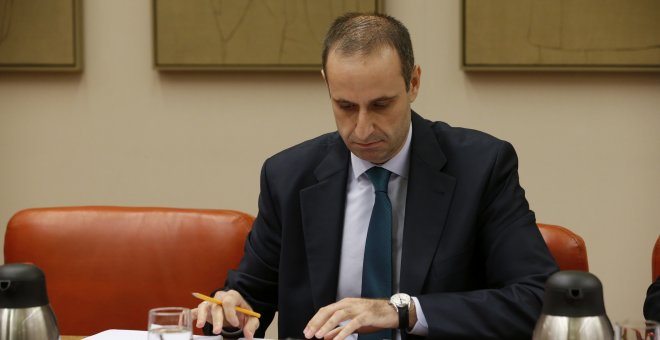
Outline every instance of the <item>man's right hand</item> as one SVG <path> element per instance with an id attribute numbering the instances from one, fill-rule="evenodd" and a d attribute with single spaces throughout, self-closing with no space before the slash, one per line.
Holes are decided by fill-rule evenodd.
<path id="1" fill-rule="evenodd" d="M 192 310 L 193 319 L 197 319 L 196 327 L 203 328 L 206 322 L 213 324 L 213 334 L 220 334 L 223 327 L 235 327 L 243 330 L 244 337 L 252 340 L 259 325 L 259 319 L 239 313 L 235 309 L 236 306 L 251 310 L 252 309 L 242 296 L 234 289 L 229 291 L 218 291 L 213 297 L 223 302 L 219 305 L 205 301 L 199 304 L 198 307 Z"/>

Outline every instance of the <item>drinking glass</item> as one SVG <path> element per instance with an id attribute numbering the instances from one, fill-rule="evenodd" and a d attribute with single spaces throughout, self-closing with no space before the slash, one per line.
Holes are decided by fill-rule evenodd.
<path id="1" fill-rule="evenodd" d="M 148 329 L 148 340 L 192 340 L 192 326 L 191 313 L 190 309 L 181 307 L 163 307 L 149 310 Z"/>
<path id="2" fill-rule="evenodd" d="M 654 321 L 645 321 L 642 320 L 638 321 L 629 321 L 617 322 L 614 327 L 614 340 L 660 340 L 660 324 Z"/>

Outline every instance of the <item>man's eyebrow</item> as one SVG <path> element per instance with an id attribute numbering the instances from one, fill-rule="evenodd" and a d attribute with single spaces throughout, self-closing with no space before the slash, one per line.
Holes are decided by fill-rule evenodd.
<path id="1" fill-rule="evenodd" d="M 352 103 L 351 101 L 345 99 L 339 98 L 332 98 L 333 101 L 337 102 Z"/>
<path id="2" fill-rule="evenodd" d="M 371 103 L 377 102 L 380 101 L 390 101 L 395 99 L 399 96 L 397 95 L 393 95 L 395 96 L 385 96 L 379 97 L 369 101 Z M 341 98 L 337 98 L 331 97 L 332 100 L 339 103 L 350 103 L 355 104 L 351 101 L 346 99 Z"/>
<path id="3" fill-rule="evenodd" d="M 393 95 L 395 96 L 383 96 L 375 99 L 369 102 L 372 102 L 370 103 L 381 101 L 390 101 L 395 99 L 399 96 L 397 95 Z"/>

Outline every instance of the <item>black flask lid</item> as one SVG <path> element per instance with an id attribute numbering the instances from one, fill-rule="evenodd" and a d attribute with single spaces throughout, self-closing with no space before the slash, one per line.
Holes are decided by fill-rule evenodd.
<path id="1" fill-rule="evenodd" d="M 49 305 L 46 288 L 45 276 L 42 270 L 32 264 L 13 264 L 0 265 L 0 308 L 26 308 Z"/>
<path id="2" fill-rule="evenodd" d="M 595 316 L 606 315 L 603 297 L 603 289 L 600 280 L 594 275 L 588 272 L 576 271 L 559 271 L 548 278 L 546 282 L 543 309 L 543 314 L 556 316 L 579 317 Z"/>

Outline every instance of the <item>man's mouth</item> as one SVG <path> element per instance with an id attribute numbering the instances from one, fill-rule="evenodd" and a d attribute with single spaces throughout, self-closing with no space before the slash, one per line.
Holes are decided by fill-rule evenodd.
<path id="1" fill-rule="evenodd" d="M 377 146 L 382 141 L 374 141 L 372 142 L 361 143 L 359 142 L 354 142 L 354 144 L 361 148 L 369 148 Z"/>

